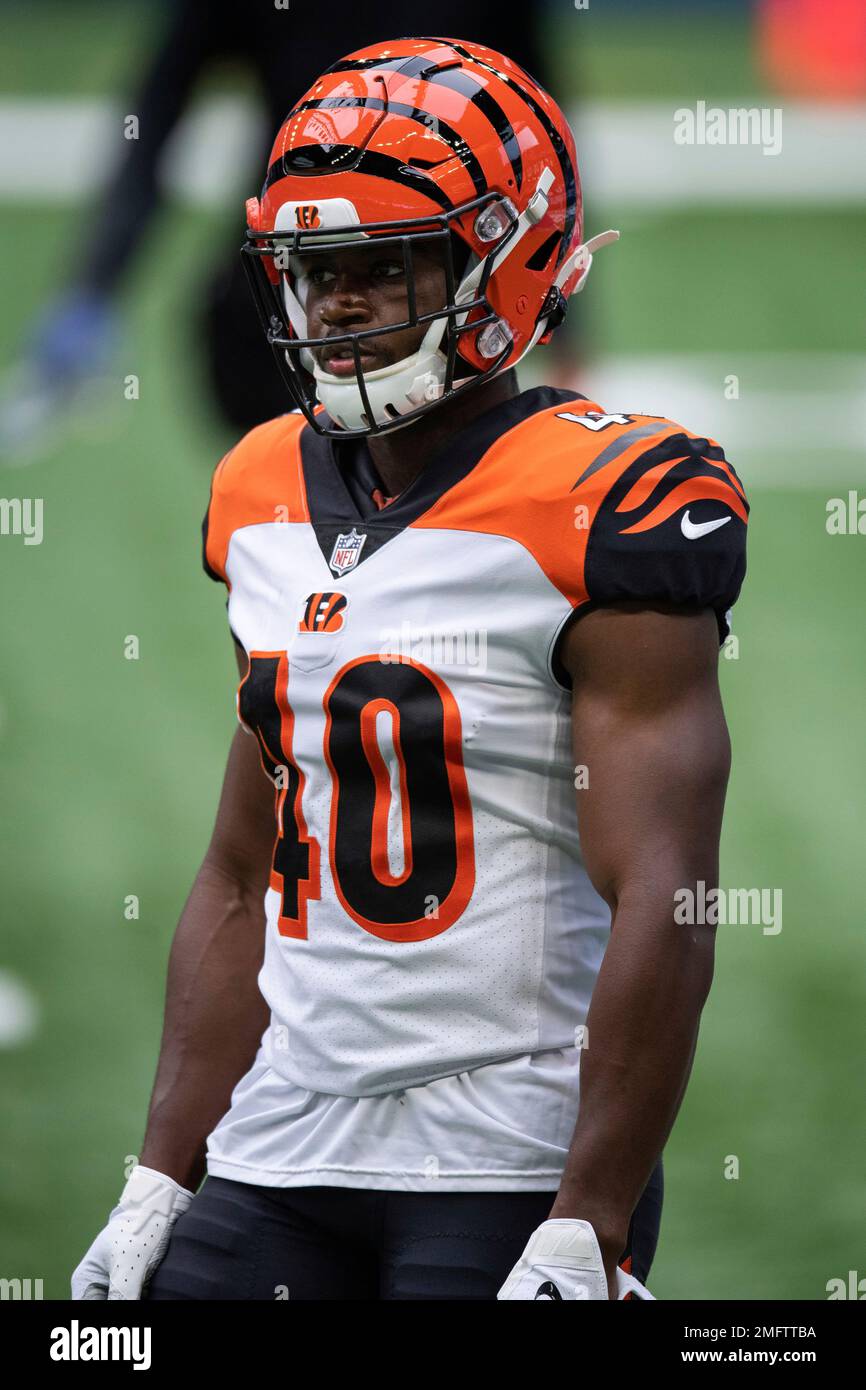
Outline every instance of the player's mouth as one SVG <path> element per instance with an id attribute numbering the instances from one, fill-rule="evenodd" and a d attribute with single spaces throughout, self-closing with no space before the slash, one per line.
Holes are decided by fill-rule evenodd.
<path id="1" fill-rule="evenodd" d="M 329 374 L 342 377 L 356 375 L 355 356 L 350 344 L 342 344 L 331 348 L 323 348 L 317 349 L 317 357 L 321 368 Z M 359 357 L 362 370 L 366 372 L 374 370 L 377 364 L 376 355 L 363 349 L 359 349 Z"/>

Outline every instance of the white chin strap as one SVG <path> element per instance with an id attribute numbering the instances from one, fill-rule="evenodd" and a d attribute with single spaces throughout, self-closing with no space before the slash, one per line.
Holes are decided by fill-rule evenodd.
<path id="1" fill-rule="evenodd" d="M 561 290 L 576 269 L 580 269 L 581 273 L 570 293 L 569 298 L 584 289 L 593 260 L 594 254 L 605 246 L 616 242 L 620 236 L 619 231 L 610 229 L 590 239 L 577 248 L 564 262 L 554 282 L 554 288 Z M 546 330 L 548 321 L 546 317 L 540 320 L 532 337 L 518 360 L 522 360 L 535 346 Z"/>
<path id="2" fill-rule="evenodd" d="M 595 236 L 577 248 L 564 262 L 554 283 L 556 288 L 562 289 L 576 269 L 581 268 L 581 273 L 570 294 L 576 294 L 583 289 L 592 264 L 594 253 L 604 247 L 617 241 L 620 236 L 619 231 L 610 229 Z"/>
<path id="3" fill-rule="evenodd" d="M 310 348 L 300 350 L 301 363 L 315 378 L 318 398 L 336 425 L 349 430 L 366 430 L 373 424 L 383 426 L 442 396 L 448 361 L 440 346 L 448 324 L 447 316 L 431 322 L 416 352 L 386 367 L 364 372 L 364 382 L 373 419 L 369 418 L 355 377 L 338 377 L 323 370 Z M 534 193 L 507 242 L 481 259 L 472 254 L 454 298 L 457 305 L 473 300 L 487 261 L 491 262 L 490 275 L 508 258 L 525 234 L 545 215 L 549 204 L 547 193 L 555 178 L 547 167 L 540 176 Z M 577 294 L 585 284 L 595 251 L 619 238 L 619 231 L 606 231 L 583 244 L 563 263 L 554 285 L 560 289 L 581 264 L 582 272 L 572 292 Z M 287 278 L 283 278 L 283 297 L 290 324 L 299 338 L 308 338 L 306 311 Z M 514 366 L 533 348 L 545 330 L 546 319 L 542 319 L 520 357 L 508 365 Z M 455 316 L 456 324 L 464 324 L 468 311 Z M 455 379 L 455 388 L 472 378 Z"/>

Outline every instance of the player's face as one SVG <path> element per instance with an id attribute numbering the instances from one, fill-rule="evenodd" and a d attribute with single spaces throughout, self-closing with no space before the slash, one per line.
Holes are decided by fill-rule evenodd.
<path id="1" fill-rule="evenodd" d="M 347 246 L 292 258 L 296 294 L 306 310 L 308 337 L 325 340 L 323 346 L 313 350 L 322 370 L 336 376 L 354 376 L 355 368 L 351 343 L 340 343 L 327 347 L 328 338 L 405 321 L 410 316 L 407 281 L 400 245 Z M 440 244 L 413 247 L 414 278 L 417 315 L 433 312 L 446 304 L 445 254 Z M 387 366 L 410 355 L 419 347 L 429 323 L 364 340 L 359 344 L 362 368 L 366 372 Z"/>

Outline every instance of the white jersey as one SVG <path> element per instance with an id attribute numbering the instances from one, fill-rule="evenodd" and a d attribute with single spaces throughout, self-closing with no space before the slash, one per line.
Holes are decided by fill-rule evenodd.
<path id="1" fill-rule="evenodd" d="M 359 1098 L 311 1092 L 295 1085 L 269 1066 L 262 1047 L 252 1068 L 235 1088 L 230 1109 L 208 1138 L 207 1168 L 210 1175 L 264 1187 L 326 1186 L 421 1192 L 476 1191 L 556 1191 L 578 1115 L 580 1049 L 546 1051 L 474 1068 L 422 1085 Z"/>
<path id="2" fill-rule="evenodd" d="M 354 503 L 330 444 L 295 413 L 270 422 L 244 438 L 216 470 L 206 525 L 205 566 L 229 586 L 229 624 L 250 661 L 239 691 L 239 712 L 276 784 L 277 839 L 266 903 L 266 952 L 259 985 L 273 1015 L 254 1071 L 271 1095 L 282 1077 L 288 1096 L 379 1097 L 546 1052 L 569 1054 L 585 1018 L 609 934 L 610 912 L 590 883 L 581 858 L 575 807 L 575 770 L 581 754 L 571 746 L 570 689 L 555 652 L 567 622 L 590 605 L 634 596 L 713 606 L 721 623 L 742 582 L 746 508 L 738 479 L 717 445 L 659 417 L 612 415 L 575 394 L 537 387 L 481 416 L 391 504 L 365 517 Z M 683 507 L 697 524 L 722 504 L 733 523 L 708 532 L 702 549 L 687 550 L 680 524 Z M 249 1086 L 242 1083 L 235 1102 L 249 1104 Z"/>

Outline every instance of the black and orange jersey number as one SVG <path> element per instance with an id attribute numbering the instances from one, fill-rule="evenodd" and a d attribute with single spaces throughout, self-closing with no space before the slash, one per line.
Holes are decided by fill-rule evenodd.
<path id="1" fill-rule="evenodd" d="M 440 676 L 418 662 L 384 663 L 377 654 L 355 658 L 338 671 L 324 695 L 324 759 L 332 777 L 328 855 L 335 891 L 346 913 L 368 933 L 395 942 L 426 940 L 452 927 L 469 903 L 475 882 L 474 845 L 471 806 L 462 755 L 461 720 L 454 696 Z M 307 938 L 307 901 L 320 897 L 319 842 L 308 833 L 302 810 L 304 779 L 291 754 L 294 717 L 290 701 L 290 667 L 285 653 L 250 653 L 250 669 L 238 692 L 241 721 L 258 737 L 264 769 L 277 784 L 277 836 L 270 885 L 282 894 L 279 929 L 283 935 Z M 396 794 L 403 860 L 396 870 L 390 862 L 389 843 Z M 382 714 L 388 723 L 396 774 L 396 787 L 379 741 L 378 720 Z"/>
<path id="2" fill-rule="evenodd" d="M 251 653 L 248 671 L 238 690 L 238 712 L 242 721 L 258 740 L 263 767 L 276 786 L 275 808 L 277 831 L 270 876 L 270 886 L 281 895 L 279 930 L 283 935 L 307 938 L 307 900 L 320 898 L 320 852 L 318 842 L 308 836 L 302 808 L 303 778 L 292 756 L 294 717 L 288 699 L 288 660 L 285 652 Z"/>

